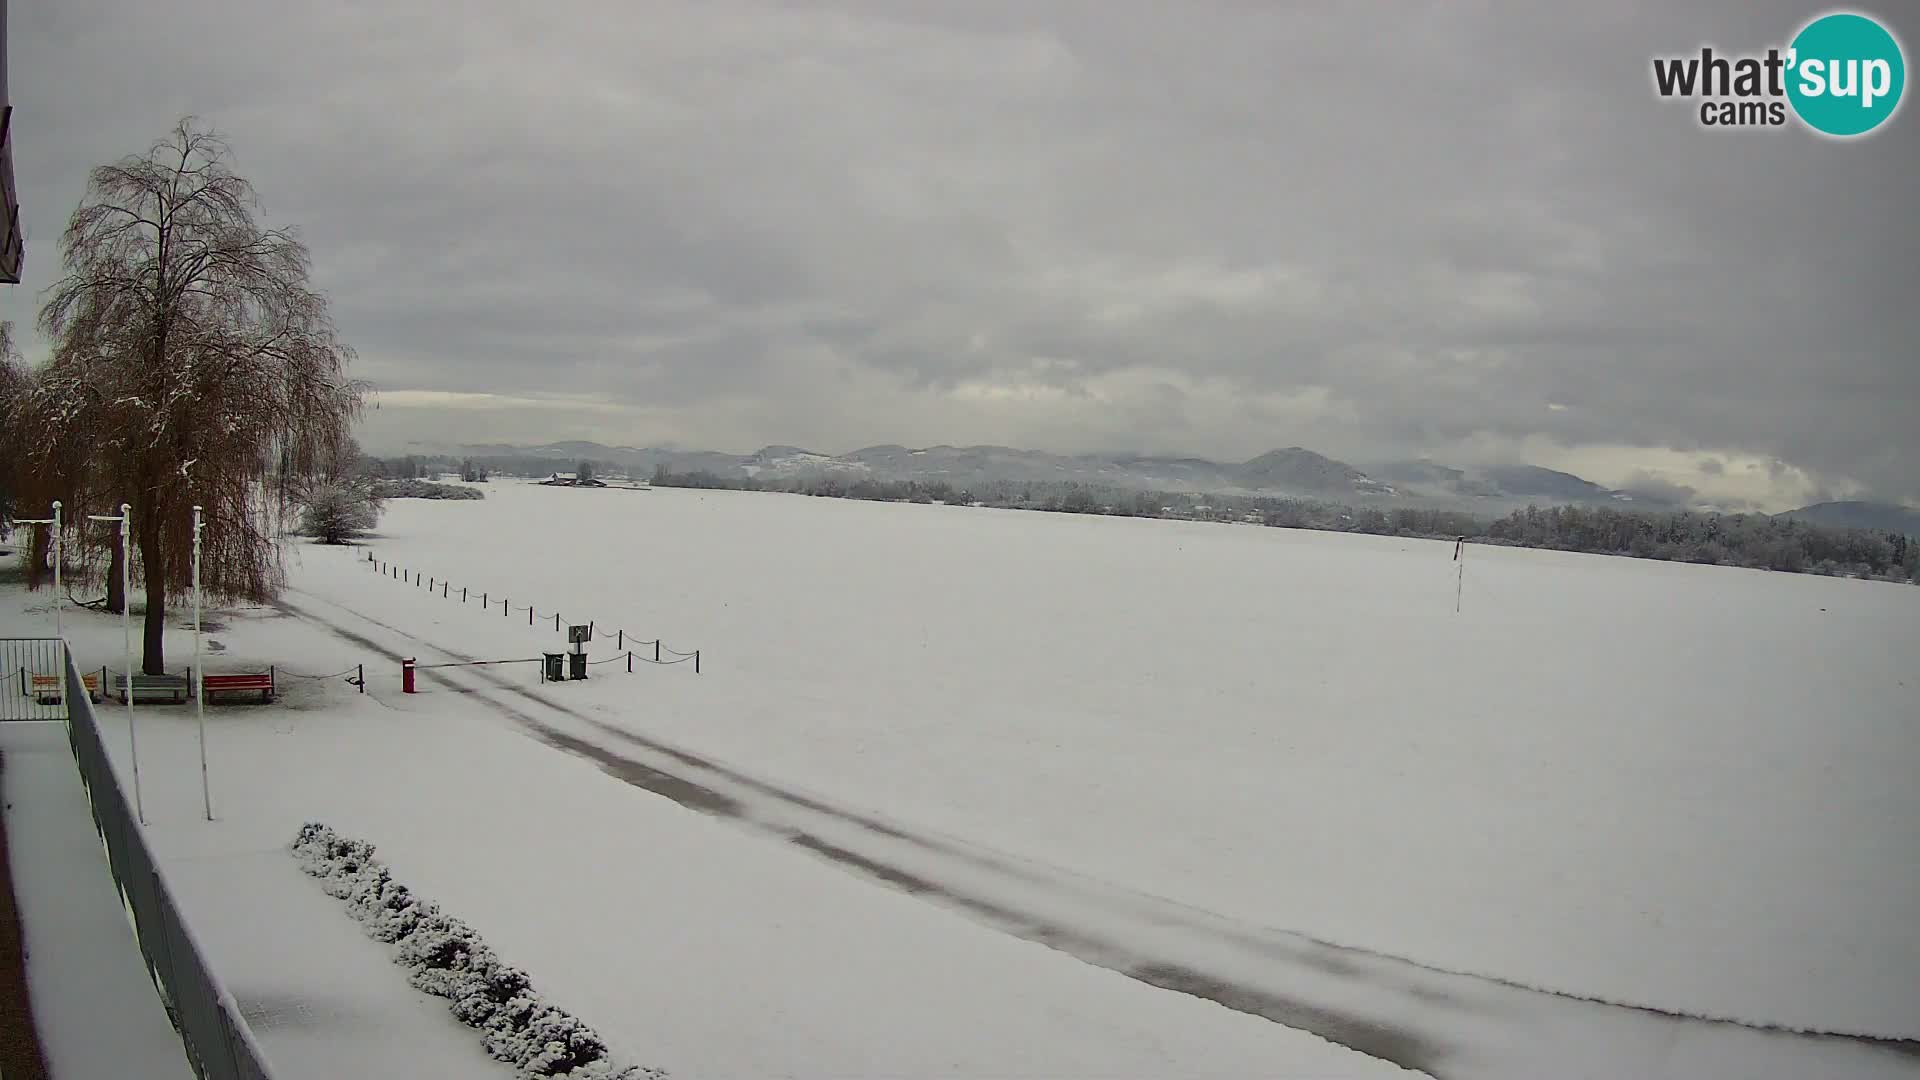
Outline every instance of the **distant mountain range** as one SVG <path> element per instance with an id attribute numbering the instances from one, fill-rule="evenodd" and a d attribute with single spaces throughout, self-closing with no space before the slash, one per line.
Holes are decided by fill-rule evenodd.
<path id="1" fill-rule="evenodd" d="M 1774 516 L 1834 527 L 1870 529 L 1898 533 L 1920 538 L 1920 511 L 1891 504 L 1862 501 L 1835 501 L 1815 504 Z"/>
<path id="2" fill-rule="evenodd" d="M 1300 497 L 1360 503 L 1417 502 L 1424 505 L 1472 503 L 1498 513 L 1525 502 L 1667 505 L 1612 490 L 1573 475 L 1530 465 L 1494 466 L 1468 470 L 1425 461 L 1389 463 L 1364 469 L 1297 446 L 1273 450 L 1243 462 L 1218 462 L 1202 458 L 1109 454 L 1063 455 L 998 446 L 936 446 L 918 449 L 883 444 L 836 455 L 780 444 L 745 455 L 655 447 L 608 446 L 593 442 L 568 441 L 529 447 L 496 444 L 412 447 L 414 453 L 552 462 L 556 468 L 584 458 L 642 477 L 663 466 L 674 472 L 706 471 L 723 476 L 790 478 L 838 473 L 882 480 L 943 481 L 961 487 L 991 482 L 1080 483 L 1126 489 Z"/>
<path id="3" fill-rule="evenodd" d="M 675 472 L 702 471 L 725 477 L 797 478 L 833 474 L 893 481 L 943 481 L 959 487 L 995 482 L 1078 483 L 1137 490 L 1299 497 L 1359 505 L 1420 505 L 1495 515 L 1528 505 L 1605 505 L 1646 510 L 1683 510 L 1684 505 L 1652 495 L 1610 489 L 1570 473 L 1524 464 L 1458 468 L 1426 460 L 1390 462 L 1361 468 L 1300 447 L 1277 449 L 1236 464 L 1199 458 L 1109 454 L 1062 455 L 997 446 L 937 446 L 915 449 L 889 443 L 835 456 L 788 445 L 769 446 L 747 455 L 663 447 L 608 446 L 596 442 L 566 441 L 535 446 L 413 444 L 409 453 L 536 463 L 559 470 L 584 458 L 633 476 L 648 477 L 660 466 Z M 1823 502 L 1777 515 L 1823 525 L 1903 532 L 1920 538 L 1920 512 L 1885 502 Z"/>

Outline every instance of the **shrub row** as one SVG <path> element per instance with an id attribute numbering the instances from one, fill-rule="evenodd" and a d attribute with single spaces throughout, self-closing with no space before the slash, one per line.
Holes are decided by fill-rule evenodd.
<path id="1" fill-rule="evenodd" d="M 376 481 L 373 486 L 374 494 L 383 499 L 406 498 L 467 500 L 484 499 L 485 493 L 474 488 L 415 479 Z"/>
<path id="2" fill-rule="evenodd" d="M 408 981 L 422 991 L 447 999 L 456 1018 L 481 1032 L 484 1047 L 491 1056 L 514 1066 L 522 1076 L 579 1080 L 665 1080 L 665 1071 L 641 1066 L 616 1067 L 609 1059 L 605 1041 L 582 1021 L 542 1000 L 524 971 L 503 963 L 470 926 L 442 912 L 395 880 L 368 843 L 344 837 L 322 823 L 303 825 L 290 849 L 306 873 L 318 879 L 329 895 L 342 900 L 372 938 L 394 946 L 394 960 L 409 970 Z"/>

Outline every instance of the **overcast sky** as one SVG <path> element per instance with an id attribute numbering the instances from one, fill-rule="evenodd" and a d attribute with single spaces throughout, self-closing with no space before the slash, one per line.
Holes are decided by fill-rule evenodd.
<path id="1" fill-rule="evenodd" d="M 365 443 L 579 439 L 745 451 L 776 442 L 841 453 L 868 444 L 997 443 L 1068 452 L 1121 449 L 1234 458 L 1299 444 L 1360 464 L 1426 454 L 1451 464 L 1524 459 L 1609 483 L 1678 483 L 1724 504 L 1782 508 L 1828 494 L 1920 500 L 1920 115 L 1909 102 L 1878 135 L 1842 144 L 1796 129 L 1715 135 L 1651 90 L 1652 55 L 1781 45 L 1817 8 L 1769 2 L 1591 4 L 1175 2 L 1171 0 L 845 2 L 284 3 L 279 0 L 15 0 L 9 42 L 15 156 L 28 241 L 26 283 L 0 292 L 0 315 L 26 328 L 58 266 L 57 238 L 92 165 L 142 149 L 190 112 L 228 136 L 272 223 L 299 225 L 361 376 L 380 388 Z M 1913 63 L 1920 19 L 1903 3 L 1893 21 Z"/>

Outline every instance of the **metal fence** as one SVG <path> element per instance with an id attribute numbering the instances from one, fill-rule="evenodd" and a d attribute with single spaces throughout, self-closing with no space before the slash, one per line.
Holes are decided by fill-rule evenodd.
<path id="1" fill-rule="evenodd" d="M 53 720 L 66 718 L 63 642 L 58 639 L 34 638 L 0 638 L 0 721 Z"/>
<path id="2" fill-rule="evenodd" d="M 140 949 L 197 1076 L 204 1080 L 272 1080 L 266 1059 L 233 998 L 208 966 L 205 951 L 185 924 L 130 809 L 105 750 L 85 686 L 62 642 L 51 643 L 62 655 L 69 738 L 97 828 L 105 842 L 113 877 L 134 920 Z"/>

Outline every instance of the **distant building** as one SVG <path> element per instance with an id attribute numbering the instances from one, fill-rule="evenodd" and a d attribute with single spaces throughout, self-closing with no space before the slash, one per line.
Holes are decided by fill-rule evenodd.
<path id="1" fill-rule="evenodd" d="M 547 479 L 540 482 L 542 486 L 560 486 L 602 488 L 609 486 L 604 482 L 592 476 L 582 481 L 573 473 L 563 473 L 555 472 Z"/>

